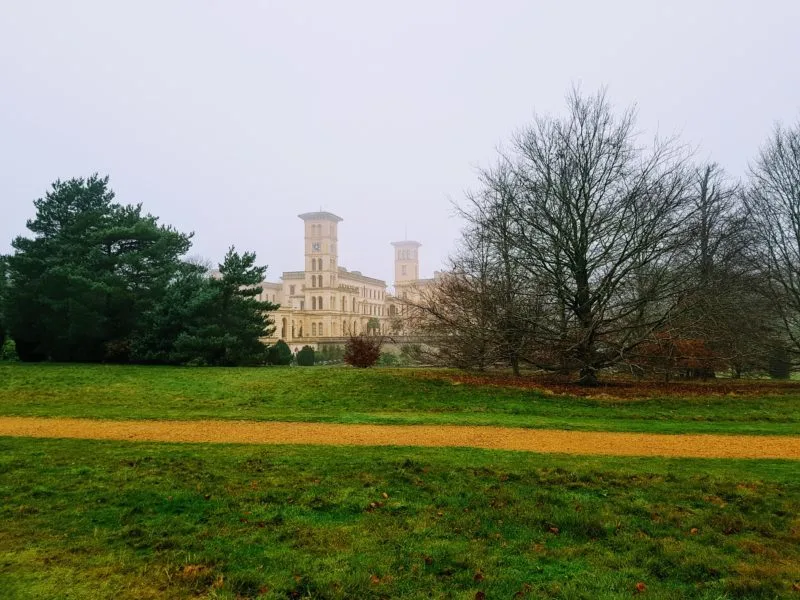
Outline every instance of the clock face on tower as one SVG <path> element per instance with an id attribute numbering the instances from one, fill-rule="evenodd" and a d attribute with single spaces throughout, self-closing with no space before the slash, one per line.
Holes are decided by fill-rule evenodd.
<path id="1" fill-rule="evenodd" d="M 317 252 L 319 252 L 321 247 L 320 243 L 318 242 L 314 242 L 312 245 L 312 251 Z"/>

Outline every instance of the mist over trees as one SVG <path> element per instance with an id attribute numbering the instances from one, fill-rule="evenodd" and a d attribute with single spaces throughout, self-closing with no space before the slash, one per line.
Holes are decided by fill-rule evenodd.
<path id="1" fill-rule="evenodd" d="M 458 208 L 467 224 L 449 270 L 436 284 L 422 290 L 412 309 L 416 327 L 430 338 L 440 362 L 469 369 L 505 364 L 518 374 L 522 366 L 575 375 L 581 384 L 594 385 L 602 369 L 622 369 L 640 375 L 707 377 L 722 369 L 736 375 L 767 370 L 771 359 L 790 351 L 800 358 L 800 129 L 777 128 L 754 162 L 746 185 L 732 180 L 719 164 L 695 164 L 692 153 L 676 138 L 646 140 L 637 130 L 635 109 L 614 111 L 604 92 L 589 96 L 571 91 L 564 116 L 538 116 L 514 135 L 492 166 L 480 170 L 480 187 Z"/>
<path id="2" fill-rule="evenodd" d="M 192 236 L 159 224 L 156 217 L 143 213 L 141 205 L 122 205 L 114 202 L 114 194 L 108 186 L 108 178 L 95 176 L 56 182 L 43 198 L 34 201 L 37 215 L 26 224 L 33 236 L 16 238 L 12 243 L 14 253 L 0 261 L 0 330 L 14 339 L 21 360 L 141 362 L 214 365 L 263 364 L 267 351 L 259 338 L 272 332 L 272 324 L 266 314 L 277 306 L 256 299 L 266 267 L 256 266 L 254 253 L 238 254 L 232 247 L 220 267 L 220 278 L 211 278 L 207 268 L 182 259 L 190 248 Z"/>

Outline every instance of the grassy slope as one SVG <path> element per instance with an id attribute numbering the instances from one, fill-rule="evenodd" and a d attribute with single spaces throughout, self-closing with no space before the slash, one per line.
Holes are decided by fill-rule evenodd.
<path id="1" fill-rule="evenodd" d="M 0 365 L 0 415 L 191 419 L 206 418 L 353 422 L 362 423 L 451 423 L 570 429 L 680 433 L 692 432 L 796 435 L 800 430 L 800 398 L 790 395 L 771 397 L 731 397 L 727 396 L 630 400 L 571 398 L 518 389 L 486 386 L 456 385 L 446 380 L 414 379 L 415 371 L 374 369 L 366 371 L 341 368 L 307 368 L 205 369 L 95 365 Z"/>
<path id="2" fill-rule="evenodd" d="M 489 598 L 582 598 L 632 598 L 637 582 L 645 583 L 647 598 L 796 598 L 791 586 L 800 580 L 800 497 L 796 463 L 773 461 L 722 461 L 582 458 L 468 450 L 377 449 L 134 444 L 0 438 L 0 594 L 4 599 L 209 598 L 474 598 L 479 590 Z"/>

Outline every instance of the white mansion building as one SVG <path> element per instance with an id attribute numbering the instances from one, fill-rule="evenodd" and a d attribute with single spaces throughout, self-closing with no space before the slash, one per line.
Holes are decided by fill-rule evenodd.
<path id="1" fill-rule="evenodd" d="M 387 293 L 387 282 L 364 275 L 359 271 L 351 271 L 338 264 L 337 245 L 337 228 L 341 218 L 329 212 L 302 213 L 299 217 L 304 223 L 304 243 L 305 267 L 303 271 L 289 271 L 282 274 L 280 283 L 263 282 L 260 298 L 279 304 L 281 308 L 272 314 L 276 329 L 270 341 L 285 340 L 294 351 L 301 345 L 340 342 L 347 337 L 364 333 L 388 334 L 397 333 L 400 326 L 398 317 L 403 311 L 401 300 L 433 280 L 419 278 L 418 241 L 392 242 L 395 249 L 395 269 L 394 296 Z"/>

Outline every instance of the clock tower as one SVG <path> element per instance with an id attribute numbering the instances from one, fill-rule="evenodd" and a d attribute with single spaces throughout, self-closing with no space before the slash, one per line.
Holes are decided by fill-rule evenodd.
<path id="1" fill-rule="evenodd" d="M 330 306 L 332 295 L 337 286 L 338 263 L 337 244 L 338 237 L 337 232 L 338 223 L 343 219 L 329 212 L 320 211 L 316 212 L 305 213 L 298 215 L 304 222 L 305 232 L 304 238 L 305 268 L 305 304 L 306 310 L 333 310 L 335 306 Z"/>

